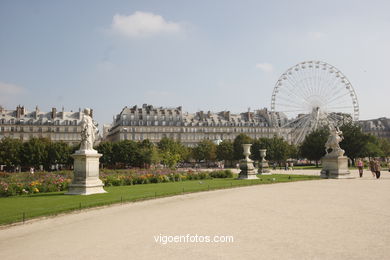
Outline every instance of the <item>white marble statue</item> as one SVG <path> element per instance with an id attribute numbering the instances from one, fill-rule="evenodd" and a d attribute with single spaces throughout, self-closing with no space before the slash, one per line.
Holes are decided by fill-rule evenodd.
<path id="1" fill-rule="evenodd" d="M 84 108 L 84 113 L 83 117 L 81 121 L 82 132 L 81 133 L 81 141 L 80 150 L 94 150 L 93 146 L 95 139 L 95 134 L 97 130 L 97 128 L 94 123 L 90 115 L 90 109 L 86 108 L 85 110 Z"/>
<path id="2" fill-rule="evenodd" d="M 331 128 L 329 137 L 325 145 L 326 150 L 326 154 L 329 155 L 343 156 L 344 154 L 344 150 L 340 148 L 339 143 L 343 140 L 342 131 L 337 128 Z M 332 149 L 333 150 L 329 153 L 328 149 Z"/>

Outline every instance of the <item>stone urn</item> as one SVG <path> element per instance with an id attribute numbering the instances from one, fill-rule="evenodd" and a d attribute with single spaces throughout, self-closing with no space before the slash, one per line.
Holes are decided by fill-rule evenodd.
<path id="1" fill-rule="evenodd" d="M 251 153 L 250 150 L 252 144 L 244 144 L 242 145 L 243 149 L 243 154 L 245 157 L 244 159 L 240 160 L 240 170 L 241 170 L 238 177 L 240 179 L 258 179 L 256 175 L 256 171 L 252 161 L 249 157 Z"/>
<path id="2" fill-rule="evenodd" d="M 267 161 L 265 160 L 266 154 L 267 149 L 260 149 L 260 158 L 258 173 L 264 175 L 270 174 L 269 166 Z"/>

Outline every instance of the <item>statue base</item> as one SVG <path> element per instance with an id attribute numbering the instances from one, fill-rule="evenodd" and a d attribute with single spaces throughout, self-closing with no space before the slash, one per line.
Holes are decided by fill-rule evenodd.
<path id="1" fill-rule="evenodd" d="M 248 160 L 245 159 L 240 161 L 240 167 L 241 171 L 239 174 L 238 179 L 257 179 L 259 178 L 255 175 L 257 174 L 255 168 L 253 164 L 253 161 L 249 159 L 250 160 Z"/>
<path id="2" fill-rule="evenodd" d="M 80 150 L 75 152 L 72 156 L 74 159 L 74 175 L 72 183 L 69 186 L 69 191 L 65 194 L 70 195 L 88 195 L 102 193 L 107 193 L 103 188 L 103 184 L 99 177 L 99 158 L 103 155 L 98 153 L 94 150 Z"/>
<path id="3" fill-rule="evenodd" d="M 343 179 L 344 179 L 355 178 L 350 175 L 350 172 L 348 168 L 348 158 L 345 156 L 333 156 L 328 154 L 324 156 L 321 160 L 322 160 L 322 163 L 321 178 Z"/>
<path id="4" fill-rule="evenodd" d="M 269 166 L 267 161 L 263 161 L 265 162 L 260 162 L 259 165 L 258 174 L 265 175 L 271 175 L 271 173 L 269 169 Z"/>

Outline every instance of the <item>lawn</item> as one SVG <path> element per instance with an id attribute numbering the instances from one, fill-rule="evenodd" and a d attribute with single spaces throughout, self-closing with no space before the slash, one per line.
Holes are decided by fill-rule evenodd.
<path id="1" fill-rule="evenodd" d="M 270 175 L 266 176 L 260 176 L 261 179 L 255 180 L 238 180 L 233 178 L 200 180 L 190 181 L 149 184 L 145 184 L 129 186 L 104 187 L 108 193 L 85 196 L 79 195 L 64 195 L 65 192 L 58 192 L 42 193 L 30 195 L 23 195 L 10 197 L 0 198 L 0 225 L 8 224 L 42 216 L 46 216 L 88 208 L 117 203 L 128 202 L 167 196 L 177 195 L 185 193 L 204 191 L 209 190 L 229 188 L 249 185 L 268 184 L 281 182 L 285 182 L 320 179 L 318 176 L 286 175 Z"/>

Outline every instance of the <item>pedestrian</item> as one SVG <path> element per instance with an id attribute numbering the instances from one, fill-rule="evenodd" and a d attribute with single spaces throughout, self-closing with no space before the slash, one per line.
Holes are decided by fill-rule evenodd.
<path id="1" fill-rule="evenodd" d="M 359 173 L 360 179 L 363 175 L 363 169 L 364 165 L 362 160 L 360 159 L 358 159 L 357 163 L 357 167 L 359 171 Z"/>
<path id="2" fill-rule="evenodd" d="M 372 158 L 369 162 L 369 164 L 370 170 L 374 178 L 376 177 L 375 168 L 375 162 Z"/>
<path id="3" fill-rule="evenodd" d="M 380 176 L 381 172 L 380 174 L 381 168 L 380 162 L 377 158 L 375 161 L 375 170 L 376 178 L 379 179 L 380 177 Z"/>

